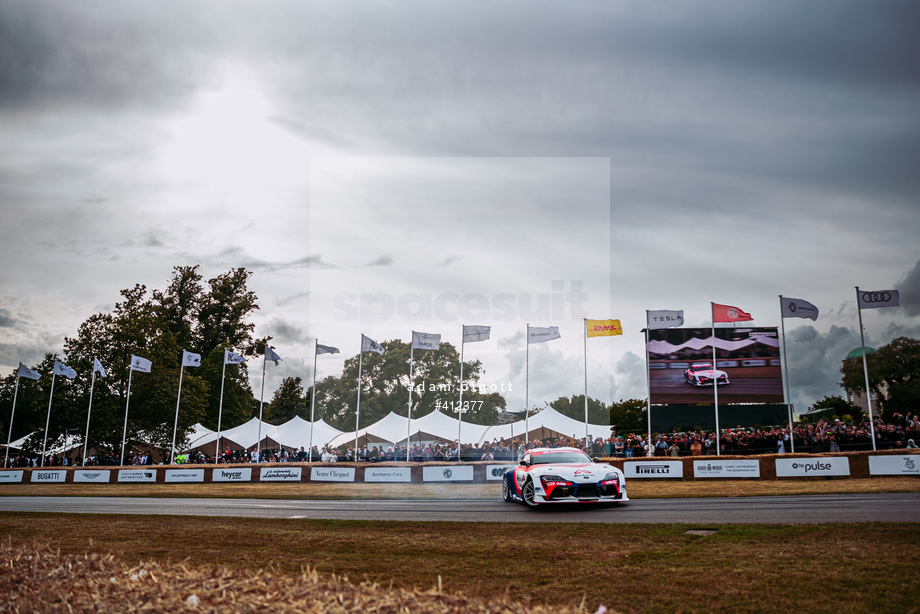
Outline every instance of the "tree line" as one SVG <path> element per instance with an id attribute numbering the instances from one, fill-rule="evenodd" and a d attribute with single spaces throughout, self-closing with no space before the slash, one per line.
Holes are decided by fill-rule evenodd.
<path id="1" fill-rule="evenodd" d="M 248 357 L 260 356 L 271 337 L 255 338 L 251 315 L 259 309 L 256 294 L 247 287 L 252 272 L 239 267 L 205 281 L 196 266 L 175 266 L 166 289 L 150 291 L 140 284 L 120 292 L 121 299 L 111 312 L 93 314 L 82 323 L 73 337 L 65 337 L 63 362 L 78 372 L 76 379 L 56 378 L 47 439 L 50 443 L 85 431 L 94 358 L 101 360 L 108 377 L 95 379 L 89 444 L 100 451 L 120 452 L 132 354 L 152 360 L 152 372 L 133 374 L 126 448 L 146 443 L 165 450 L 170 445 L 175 414 L 182 349 L 201 354 L 201 367 L 185 370 L 176 439 L 182 442 L 194 423 L 217 429 L 224 351 L 228 349 Z M 305 386 L 302 377 L 286 377 L 264 409 L 264 420 L 277 425 L 297 416 L 310 421 L 315 392 L 315 417 L 342 431 L 354 430 L 359 356 L 346 358 L 342 374 L 317 381 L 315 388 Z M 405 417 L 409 409 L 409 344 L 397 339 L 380 342 L 385 354 L 365 352 L 362 359 L 360 429 L 393 413 Z M 878 407 L 884 417 L 916 410 L 920 396 L 920 341 L 901 336 L 869 356 L 870 387 L 878 394 Z M 414 353 L 412 415 L 419 417 L 433 411 L 459 399 L 460 354 L 451 343 L 442 343 L 439 350 Z M 44 376 L 39 380 L 20 379 L 11 440 L 35 433 L 26 449 L 40 451 L 51 392 L 51 374 L 56 355 L 48 353 L 39 364 L 30 366 Z M 506 401 L 500 393 L 479 391 L 482 363 L 464 360 L 464 422 L 491 425 L 508 418 Z M 246 363 L 226 367 L 223 385 L 222 429 L 237 426 L 258 415 L 259 402 L 252 392 Z M 610 403 L 588 398 L 588 417 L 590 423 L 616 425 L 619 432 L 642 432 L 647 426 L 646 400 L 632 399 Z M 0 416 L 5 436 L 8 432 L 17 376 L 15 372 L 0 380 Z M 545 404 L 580 422 L 585 418 L 585 395 L 574 395 Z M 842 386 L 857 392 L 864 390 L 861 362 L 849 361 L 842 368 Z M 833 399 L 824 399 L 815 406 L 828 404 Z"/>

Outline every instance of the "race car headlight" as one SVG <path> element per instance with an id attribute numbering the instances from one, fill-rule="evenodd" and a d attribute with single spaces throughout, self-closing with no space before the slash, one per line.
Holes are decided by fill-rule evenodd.
<path id="1" fill-rule="evenodd" d="M 558 475 L 549 474 L 541 476 L 541 480 L 545 485 L 550 486 L 557 486 L 570 485 L 571 482 Z"/>
<path id="2" fill-rule="evenodd" d="M 610 472 L 604 477 L 602 481 L 603 483 L 612 482 L 619 482 L 619 476 L 618 474 L 614 472 Z"/>

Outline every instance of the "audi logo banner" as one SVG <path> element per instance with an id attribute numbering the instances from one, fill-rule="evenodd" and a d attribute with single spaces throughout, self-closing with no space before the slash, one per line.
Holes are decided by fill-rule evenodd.
<path id="1" fill-rule="evenodd" d="M 895 290 L 869 291 L 861 290 L 857 289 L 857 296 L 859 309 L 867 309 L 899 306 L 899 292 Z"/>

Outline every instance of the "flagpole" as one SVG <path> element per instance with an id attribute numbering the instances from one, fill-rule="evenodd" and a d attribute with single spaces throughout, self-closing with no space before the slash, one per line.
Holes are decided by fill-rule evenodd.
<path id="1" fill-rule="evenodd" d="M 53 397 L 54 386 L 56 373 L 53 368 L 52 375 L 52 381 L 49 399 L 49 403 L 47 413 L 45 430 L 43 443 L 41 463 L 40 467 L 43 467 L 45 458 L 48 430 L 50 423 L 50 418 L 51 404 Z"/>
<path id="2" fill-rule="evenodd" d="M 790 452 L 795 453 L 794 447 L 793 426 L 793 415 L 791 406 L 788 401 L 790 397 L 788 375 L 788 360 L 785 340 L 784 315 L 782 309 L 782 303 L 783 295 L 779 295 L 780 302 L 781 316 L 782 348 L 781 360 L 783 367 L 784 401 L 787 406 L 788 417 L 789 421 L 790 447 Z"/>
<path id="3" fill-rule="evenodd" d="M 226 369 L 228 355 L 228 351 L 225 347 L 224 354 L 224 358 L 222 370 L 222 374 L 220 396 L 219 405 L 218 424 L 215 454 L 215 464 L 217 464 L 220 453 L 221 425 L 222 425 L 222 406 L 224 394 L 225 373 Z"/>
<path id="4" fill-rule="evenodd" d="M 648 438 L 649 448 L 646 456 L 651 456 L 651 441 L 652 437 L 651 418 L 651 387 L 650 378 L 651 380 L 649 346 L 649 311 L 646 309 L 646 315 L 647 325 L 645 329 L 645 346 L 647 369 L 647 393 L 648 391 L 647 408 Z"/>
<path id="5" fill-rule="evenodd" d="M 359 370 L 357 384 L 358 390 L 357 395 L 356 418 L 355 441 L 355 447 L 357 450 L 360 413 L 361 383 L 362 376 L 363 348 L 363 333 L 359 353 Z"/>
<path id="6" fill-rule="evenodd" d="M 525 447 L 529 442 L 529 343 L 529 323 L 526 323 L 526 329 L 525 340 L 526 344 L 525 365 Z"/>
<path id="7" fill-rule="evenodd" d="M 88 435 L 89 429 L 94 387 L 96 369 L 94 363 L 91 379 L 91 387 L 89 401 L 89 406 L 87 416 L 87 422 L 84 440 L 83 453 L 82 458 L 83 456 L 82 466 L 86 466 L 86 454 L 88 447 Z"/>
<path id="8" fill-rule="evenodd" d="M 263 370 L 260 395 L 259 418 L 257 446 L 257 462 L 261 462 L 261 431 L 263 412 L 264 388 L 267 358 L 267 351 L 268 347 L 266 344 L 266 350 L 263 354 Z"/>
<path id="9" fill-rule="evenodd" d="M 588 426 L 589 422 L 588 409 L 588 390 L 587 383 L 588 377 L 587 354 L 587 318 L 583 318 L 584 324 L 584 395 L 585 399 L 584 403 L 585 417 L 585 447 L 588 448 L 589 442 L 589 437 Z"/>
<path id="10" fill-rule="evenodd" d="M 861 315 L 861 309 L 859 301 L 859 287 L 856 285 L 857 305 L 857 309 L 858 313 L 862 352 L 866 390 L 867 409 L 868 410 L 873 451 L 876 451 L 876 441 L 872 408 L 868 369 L 863 326 Z"/>
<path id="11" fill-rule="evenodd" d="M 457 440 L 459 448 L 461 439 L 462 417 L 462 409 L 463 411 L 462 401 L 464 384 L 463 377 L 463 366 L 465 341 L 464 326 L 461 324 L 461 343 L 460 366 L 460 374 L 459 385 L 460 389 L 459 396 L 459 405 L 457 409 L 458 417 L 458 436 Z"/>
<path id="12" fill-rule="evenodd" d="M 313 433 L 315 425 L 314 416 L 315 407 L 316 385 L 317 352 L 318 348 L 318 339 L 315 339 L 313 378 L 313 384 L 311 394 L 311 428 L 308 452 L 308 462 L 312 462 L 312 451 Z M 356 450 L 357 448 L 357 440 L 356 442 Z"/>
<path id="13" fill-rule="evenodd" d="M 121 447 L 120 466 L 123 466 L 127 424 L 130 399 L 131 384 L 133 375 L 133 369 L 129 367 L 129 379 L 126 399 L 125 422 L 124 420 L 123 437 Z"/>
<path id="14" fill-rule="evenodd" d="M 170 460 L 170 464 L 174 464 L 176 462 L 175 455 L 175 444 L 178 420 L 179 410 L 181 398 L 181 392 L 184 370 L 184 356 L 185 352 L 183 352 L 183 363 L 180 367 L 180 376 L 177 400 L 176 412 L 175 416 L 174 427 L 172 442 L 172 450 Z"/>
<path id="15" fill-rule="evenodd" d="M 413 343 L 410 343 L 410 359 L 409 382 L 409 400 L 407 418 L 407 435 L 406 458 L 406 462 L 409 462 L 409 448 L 411 433 L 411 414 L 412 404 L 413 368 L 414 338 L 414 330 L 413 332 Z"/>
<path id="16" fill-rule="evenodd" d="M 717 365 L 716 344 L 714 310 L 714 306 L 711 301 L 712 330 L 713 364 L 713 379 L 714 397 L 715 409 L 716 445 L 716 455 L 720 456 L 720 430 L 718 404 L 718 384 Z"/>
<path id="17" fill-rule="evenodd" d="M 17 368 L 16 386 L 15 384 L 14 400 L 10 418 L 10 424 L 4 462 L 4 468 L 6 468 L 8 464 L 9 452 L 9 448 L 11 441 L 12 428 L 18 394 L 19 381 L 21 377 Z"/>

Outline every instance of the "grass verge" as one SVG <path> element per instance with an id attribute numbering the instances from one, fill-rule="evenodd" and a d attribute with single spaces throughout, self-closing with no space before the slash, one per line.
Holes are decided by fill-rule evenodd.
<path id="1" fill-rule="evenodd" d="M 473 532 L 466 523 L 399 523 L 309 520 L 285 520 L 0 513 L 0 533 L 12 548 L 27 545 L 37 539 L 66 555 L 114 555 L 132 566 L 146 562 L 179 563 L 194 571 L 219 566 L 251 573 L 269 569 L 291 580 L 300 577 L 304 568 L 395 588 L 429 590 L 442 583 L 444 593 L 457 596 L 576 608 L 581 604 L 592 613 L 602 604 L 612 610 L 650 612 L 725 612 L 783 610 L 818 612 L 915 611 L 920 599 L 920 534 L 916 524 L 884 523 L 783 526 L 739 525 L 714 528 L 696 525 L 477 524 Z"/>

